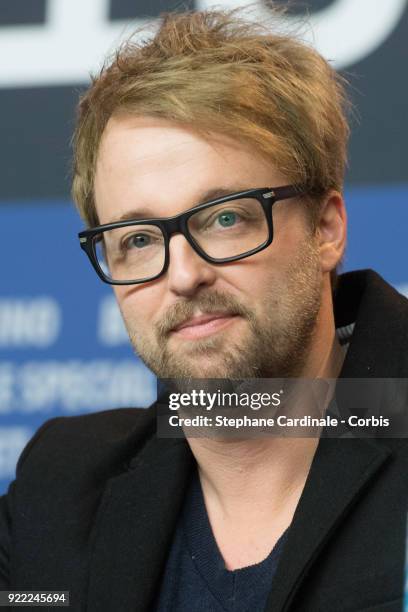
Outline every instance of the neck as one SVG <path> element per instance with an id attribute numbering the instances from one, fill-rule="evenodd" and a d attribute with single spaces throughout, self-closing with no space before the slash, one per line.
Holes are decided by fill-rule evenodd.
<path id="1" fill-rule="evenodd" d="M 317 438 L 263 438 L 246 440 L 230 440 L 194 439 L 188 440 L 197 462 L 204 493 L 220 507 L 226 515 L 234 516 L 238 507 L 243 508 L 268 500 L 277 511 L 303 487 L 317 446 Z"/>

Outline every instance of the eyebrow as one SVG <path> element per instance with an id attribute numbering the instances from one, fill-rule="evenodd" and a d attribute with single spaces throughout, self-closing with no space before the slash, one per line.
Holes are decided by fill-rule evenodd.
<path id="1" fill-rule="evenodd" d="M 200 204 L 214 199 L 214 200 L 231 194 L 237 192 L 245 191 L 251 188 L 245 186 L 233 185 L 235 186 L 223 187 L 217 187 L 201 192 L 195 203 L 187 210 Z M 134 219 L 142 219 L 163 218 L 161 217 L 155 217 L 148 208 L 139 208 L 141 209 L 127 211 L 117 219 L 114 219 L 108 222 L 112 223 Z"/>

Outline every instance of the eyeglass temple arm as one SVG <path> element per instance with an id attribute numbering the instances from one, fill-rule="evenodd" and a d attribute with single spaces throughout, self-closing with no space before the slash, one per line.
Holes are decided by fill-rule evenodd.
<path id="1" fill-rule="evenodd" d="M 287 185 L 289 186 L 278 187 L 271 190 L 267 195 L 272 197 L 276 200 L 282 200 L 287 199 L 305 194 L 306 192 L 302 185 Z"/>

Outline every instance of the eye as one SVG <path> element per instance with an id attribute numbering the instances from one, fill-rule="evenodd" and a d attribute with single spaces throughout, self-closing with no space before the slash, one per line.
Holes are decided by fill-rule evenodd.
<path id="1" fill-rule="evenodd" d="M 240 233 L 253 230 L 257 226 L 265 224 L 265 218 L 262 207 L 257 200 L 247 198 L 211 206 L 198 211 L 191 216 L 188 222 L 189 231 L 193 234 L 207 235 L 211 234 L 223 236 L 234 236 Z"/>
<path id="2" fill-rule="evenodd" d="M 127 237 L 123 242 L 123 247 L 128 250 L 135 248 L 140 249 L 150 245 L 152 240 L 150 236 L 146 234 L 139 233 L 133 234 Z"/>
<path id="3" fill-rule="evenodd" d="M 238 221 L 239 217 L 235 212 L 226 210 L 228 211 L 224 211 L 217 216 L 217 219 L 222 227 L 230 227 L 234 225 Z"/>

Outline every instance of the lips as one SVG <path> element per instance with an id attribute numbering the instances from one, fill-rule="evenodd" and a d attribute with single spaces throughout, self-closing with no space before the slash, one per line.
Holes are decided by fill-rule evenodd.
<path id="1" fill-rule="evenodd" d="M 171 331 L 175 332 L 188 327 L 193 327 L 203 325 L 211 321 L 214 321 L 218 319 L 222 319 L 229 318 L 236 315 L 232 313 L 224 312 L 222 313 L 212 313 L 204 314 L 194 317 L 188 319 L 182 323 L 172 329 Z"/>

